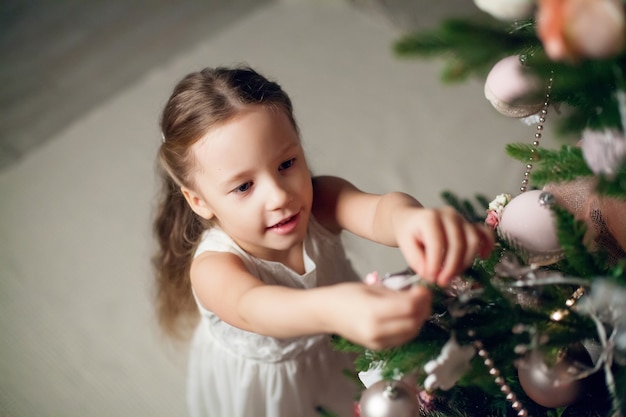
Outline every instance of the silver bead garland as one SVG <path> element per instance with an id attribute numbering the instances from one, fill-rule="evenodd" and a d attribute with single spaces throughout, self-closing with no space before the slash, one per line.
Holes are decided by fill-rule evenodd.
<path id="1" fill-rule="evenodd" d="M 536 132 L 534 136 L 534 140 L 532 143 L 533 148 L 531 150 L 530 162 L 526 165 L 526 169 L 524 173 L 524 177 L 521 183 L 520 192 L 525 192 L 529 183 L 529 178 L 533 167 L 532 163 L 538 159 L 537 150 L 535 150 L 539 147 L 542 137 L 542 133 L 544 129 L 544 124 L 548 113 L 548 109 L 550 102 L 553 80 L 553 76 L 551 75 L 548 80 L 544 102 L 539 114 L 539 122 L 536 128 Z"/>
<path id="2" fill-rule="evenodd" d="M 490 357 L 482 342 L 477 340 L 478 341 L 474 341 L 474 346 L 476 347 L 478 355 L 483 359 L 483 363 L 488 369 L 489 374 L 494 377 L 494 381 L 504 395 L 506 399 L 510 403 L 512 408 L 516 411 L 519 417 L 529 417 L 528 412 L 518 400 L 516 396 L 512 391 L 509 385 L 506 383 L 504 378 L 500 375 L 500 371 L 495 367 L 495 363 Z"/>

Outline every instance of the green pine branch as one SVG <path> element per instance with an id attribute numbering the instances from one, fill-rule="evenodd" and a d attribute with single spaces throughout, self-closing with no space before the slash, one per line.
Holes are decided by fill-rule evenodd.
<path id="1" fill-rule="evenodd" d="M 564 253 L 564 261 L 561 262 L 560 267 L 563 271 L 575 276 L 586 278 L 592 278 L 604 275 L 607 271 L 600 263 L 597 257 L 592 255 L 584 243 L 584 239 L 587 228 L 584 222 L 580 220 L 576 220 L 573 215 L 566 210 L 556 205 L 551 208 L 555 216 L 555 220 L 557 228 L 557 234 L 560 245 Z"/>
<path id="2" fill-rule="evenodd" d="M 558 103 L 563 114 L 555 122 L 555 132 L 561 136 L 578 136 L 586 128 L 598 129 L 611 128 L 624 130 L 615 91 L 619 88 L 625 89 L 626 50 L 620 55 L 606 59 L 582 60 L 575 62 L 556 62 L 547 57 L 535 32 L 534 22 L 530 20 L 512 23 L 474 18 L 456 18 L 443 21 L 436 29 L 408 34 L 396 41 L 393 46 L 396 55 L 406 58 L 422 58 L 443 57 L 445 64 L 440 77 L 445 82 L 457 82 L 464 81 L 471 76 L 485 77 L 496 62 L 507 56 L 516 55 L 524 56 L 526 68 L 546 80 L 553 79 L 549 103 Z"/>
<path id="3" fill-rule="evenodd" d="M 626 199 L 626 159 L 613 176 L 601 175 L 594 175 L 584 159 L 581 148 L 572 146 L 564 145 L 559 150 L 554 150 L 542 148 L 537 148 L 527 144 L 514 143 L 506 145 L 506 151 L 509 156 L 524 163 L 534 165 L 530 177 L 530 184 L 534 187 L 540 187 L 550 183 L 569 182 L 581 177 L 593 177 L 597 178 L 596 190 L 599 194 L 618 199 Z"/>
<path id="4" fill-rule="evenodd" d="M 539 47 L 539 43 L 532 30 L 529 22 L 514 25 L 491 21 L 474 21 L 466 19 L 447 19 L 436 30 L 408 34 L 394 43 L 394 51 L 401 57 L 430 57 L 440 55 L 446 58 L 448 62 L 442 74 L 442 79 L 446 82 L 455 82 L 462 81 L 474 74 L 482 76 L 500 59 L 508 55 L 531 53 Z"/>
<path id="5" fill-rule="evenodd" d="M 450 191 L 445 191 L 441 193 L 441 197 L 444 203 L 454 208 L 468 221 L 474 223 L 480 223 L 484 222 L 489 201 L 485 196 L 479 194 L 474 197 L 478 205 L 466 199 L 461 199 L 452 192 Z"/>
<path id="6" fill-rule="evenodd" d="M 581 148 L 564 145 L 558 150 L 554 150 L 542 148 L 537 148 L 527 144 L 507 144 L 506 151 L 508 155 L 527 164 L 533 165 L 532 171 L 530 179 L 533 186 L 540 187 L 549 183 L 553 183 L 571 181 L 583 176 L 593 176 L 593 172 L 589 168 L 584 160 Z"/>

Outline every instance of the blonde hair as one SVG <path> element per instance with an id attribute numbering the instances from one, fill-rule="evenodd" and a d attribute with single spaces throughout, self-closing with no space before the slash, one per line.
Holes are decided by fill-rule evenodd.
<path id="1" fill-rule="evenodd" d="M 193 188 L 194 159 L 190 148 L 213 127 L 234 117 L 243 109 L 252 105 L 261 105 L 285 112 L 297 131 L 291 100 L 278 84 L 269 80 L 249 67 L 219 67 L 206 69 L 186 75 L 175 87 L 162 113 L 160 121 L 163 140 L 158 153 L 158 171 L 162 185 L 161 193 L 153 226 L 153 231 L 159 247 L 152 258 L 156 281 L 156 307 L 159 324 L 167 335 L 178 337 L 184 336 L 197 319 L 197 309 L 192 295 L 189 272 L 195 249 L 202 234 L 210 225 L 191 210 L 181 191 L 181 187 Z"/>

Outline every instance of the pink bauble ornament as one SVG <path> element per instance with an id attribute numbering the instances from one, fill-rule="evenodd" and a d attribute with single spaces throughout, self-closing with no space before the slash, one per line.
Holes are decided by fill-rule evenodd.
<path id="1" fill-rule="evenodd" d="M 530 190 L 516 196 L 504 207 L 497 230 L 498 234 L 517 250 L 523 259 L 531 264 L 542 265 L 549 265 L 559 260 L 562 255 L 562 250 L 558 239 L 555 222 L 550 207 L 554 201 L 554 197 L 549 193 L 539 190 Z"/>
<path id="2" fill-rule="evenodd" d="M 572 404 L 579 399 L 582 389 L 583 382 L 579 379 L 575 379 L 578 371 L 566 358 L 559 359 L 556 363 L 549 367 L 545 362 L 543 355 L 537 351 L 532 351 L 529 356 L 518 363 L 518 377 L 521 386 L 528 397 L 540 405 L 550 408 L 564 407 Z"/>
<path id="3" fill-rule="evenodd" d="M 362 395 L 359 403 L 360 413 L 360 417 L 413 417 L 419 415 L 420 406 L 416 391 L 411 388 L 407 383 L 397 380 L 382 380 L 375 383 L 365 390 Z"/>
<path id="4" fill-rule="evenodd" d="M 523 118 L 538 113 L 544 105 L 544 93 L 547 83 L 543 81 L 537 76 L 524 69 L 519 56 L 515 55 L 504 58 L 494 65 L 487 76 L 484 87 L 484 94 L 487 99 L 497 111 L 508 117 Z"/>

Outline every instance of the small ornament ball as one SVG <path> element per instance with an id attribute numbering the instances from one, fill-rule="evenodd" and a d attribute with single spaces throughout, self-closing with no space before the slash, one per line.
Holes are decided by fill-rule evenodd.
<path id="1" fill-rule="evenodd" d="M 573 370 L 571 363 L 565 358 L 558 360 L 555 364 L 550 367 L 545 363 L 543 355 L 540 352 L 534 351 L 518 365 L 518 376 L 520 384 L 527 396 L 538 404 L 545 407 L 552 408 L 564 407 L 572 404 L 579 399 L 582 391 L 582 381 L 574 378 Z"/>
<path id="2" fill-rule="evenodd" d="M 483 11 L 500 20 L 507 21 L 513 21 L 529 17 L 532 13 L 535 5 L 535 0 L 473 0 L 476 6 Z"/>
<path id="3" fill-rule="evenodd" d="M 373 384 L 363 392 L 359 405 L 361 417 L 414 417 L 419 415 L 420 405 L 415 391 L 407 383 L 397 380 L 382 380 Z"/>
<path id="4" fill-rule="evenodd" d="M 504 58 L 495 64 L 489 72 L 485 81 L 484 92 L 486 98 L 498 112 L 509 117 L 524 118 L 540 112 L 544 104 L 544 92 L 547 83 L 541 81 L 539 77 L 525 70 L 519 56 L 515 55 Z"/>
<path id="5" fill-rule="evenodd" d="M 551 194 L 541 190 L 530 190 L 516 196 L 504 207 L 497 231 L 501 237 L 508 241 L 514 249 L 520 249 L 520 254 L 528 262 L 540 265 L 549 265 L 559 260 L 562 255 L 562 250 L 558 239 L 555 221 L 550 207 L 554 200 Z"/>

